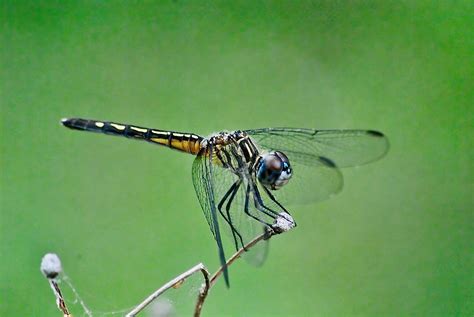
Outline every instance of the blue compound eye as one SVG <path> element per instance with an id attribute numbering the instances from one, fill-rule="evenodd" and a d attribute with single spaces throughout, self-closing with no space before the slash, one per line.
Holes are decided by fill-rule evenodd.
<path id="1" fill-rule="evenodd" d="M 288 182 L 292 175 L 289 161 L 285 154 L 279 151 L 275 151 L 262 155 L 259 160 L 257 164 L 256 171 L 257 177 L 260 183 L 266 187 L 273 190 L 277 190 L 283 186 Z"/>

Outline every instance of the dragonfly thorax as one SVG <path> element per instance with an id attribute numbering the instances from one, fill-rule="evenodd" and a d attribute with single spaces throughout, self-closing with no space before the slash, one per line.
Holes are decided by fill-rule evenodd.
<path id="1" fill-rule="evenodd" d="M 274 151 L 263 153 L 260 152 L 250 137 L 244 131 L 236 131 L 232 132 L 221 132 L 210 137 L 208 142 L 201 143 L 206 147 L 213 146 L 213 161 L 222 167 L 231 169 L 235 173 L 242 176 L 247 175 L 254 175 L 263 186 L 271 190 L 277 190 L 286 185 L 292 176 L 292 169 L 288 157 L 283 153 L 279 151 Z"/>
<path id="2" fill-rule="evenodd" d="M 268 153 L 262 154 L 259 158 L 256 165 L 256 174 L 258 179 L 261 184 L 270 189 L 275 190 L 279 189 L 288 183 L 288 182 L 292 176 L 292 169 L 288 157 L 283 153 L 278 151 L 274 151 Z"/>
<path id="3" fill-rule="evenodd" d="M 250 137 L 245 132 L 237 130 L 239 131 L 227 132 L 220 132 L 204 140 L 201 144 L 202 147 L 208 149 L 212 147 L 213 158 L 215 155 L 222 166 L 235 170 L 244 168 L 248 170 L 248 169 L 254 166 L 260 152 Z"/>

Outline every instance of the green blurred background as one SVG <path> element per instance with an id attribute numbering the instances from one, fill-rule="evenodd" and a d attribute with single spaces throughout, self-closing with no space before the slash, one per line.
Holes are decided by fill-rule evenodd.
<path id="1" fill-rule="evenodd" d="M 473 149 L 474 7 L 472 1 L 374 1 L 156 1 L 88 1 L 78 4 L 57 1 L 1 1 L 1 149 L 0 316 L 59 316 L 50 290 L 38 267 L 44 252 L 58 252 L 66 271 L 93 311 L 108 311 L 132 306 L 167 280 L 202 260 L 213 271 L 218 265 L 216 247 L 193 190 L 190 171 L 193 158 L 174 151 L 124 139 L 70 131 L 59 125 L 59 119 L 71 115 L 207 135 L 218 130 L 278 126 L 379 129 L 388 135 L 392 146 L 387 157 L 377 163 L 345 171 L 345 189 L 340 195 L 322 203 L 292 211 L 299 225 L 294 231 L 274 238 L 267 263 L 259 269 L 240 262 L 231 268 L 231 290 L 227 290 L 221 280 L 204 306 L 204 316 L 469 316 L 474 315 L 473 180 L 472 165 Z"/>

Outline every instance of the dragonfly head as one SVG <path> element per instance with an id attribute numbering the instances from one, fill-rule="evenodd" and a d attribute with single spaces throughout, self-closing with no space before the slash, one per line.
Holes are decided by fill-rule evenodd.
<path id="1" fill-rule="evenodd" d="M 277 151 L 266 153 L 260 156 L 256 166 L 256 174 L 258 179 L 261 184 L 270 189 L 275 190 L 279 189 L 283 186 L 288 183 L 292 175 L 292 169 L 288 157 L 284 153 Z"/>

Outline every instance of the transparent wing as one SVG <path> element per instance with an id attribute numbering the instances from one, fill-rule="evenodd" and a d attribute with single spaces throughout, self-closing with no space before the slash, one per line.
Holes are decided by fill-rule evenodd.
<path id="1" fill-rule="evenodd" d="M 210 158 L 212 155 L 212 146 L 209 150 L 210 155 L 206 155 L 206 149 L 203 149 L 194 160 L 192 170 L 192 174 L 193 182 L 197 196 L 208 223 L 218 246 L 218 252 L 221 265 L 224 267 L 223 273 L 226 284 L 229 286 L 229 280 L 225 254 L 220 232 L 219 223 L 216 208 L 214 190 L 211 180 L 212 180 L 213 168 Z"/>
<path id="2" fill-rule="evenodd" d="M 343 177 L 341 172 L 332 162 L 325 158 L 319 157 L 314 157 L 309 160 L 295 160 L 292 154 L 287 154 L 293 170 L 293 175 L 289 182 L 282 188 L 273 192 L 278 201 L 287 206 L 298 205 L 303 205 L 325 200 L 341 191 L 343 187 Z"/>
<path id="3" fill-rule="evenodd" d="M 343 186 L 343 177 L 338 167 L 345 167 L 362 165 L 376 160 L 385 155 L 389 146 L 387 138 L 380 132 L 369 130 L 321 130 L 290 128 L 265 128 L 246 131 L 260 148 L 267 151 L 278 150 L 286 154 L 293 169 L 293 177 L 285 187 L 275 192 L 275 196 L 284 204 L 305 204 L 323 200 L 340 191 Z"/>
<path id="4" fill-rule="evenodd" d="M 245 169 L 238 169 L 234 170 L 214 164 L 213 172 L 211 181 L 213 185 L 215 198 L 216 210 L 222 229 L 230 239 L 234 249 L 239 249 L 246 244 L 264 232 L 266 227 L 265 223 L 272 223 L 274 219 L 257 209 L 254 199 L 254 191 L 253 180 Z M 259 266 L 265 262 L 267 256 L 269 245 L 268 241 L 262 241 L 244 253 L 243 258 L 252 265 Z M 239 163 L 233 160 L 233 166 L 236 167 Z M 236 151 L 240 150 L 235 147 Z"/>
<path id="5" fill-rule="evenodd" d="M 212 151 L 210 156 L 209 153 L 200 153 L 196 158 L 194 162 L 192 171 L 194 187 L 199 201 L 211 231 L 216 241 L 218 246 L 221 265 L 225 264 L 225 260 L 224 244 L 221 235 L 222 230 L 232 239 L 233 248 L 238 249 L 252 240 L 259 235 L 264 232 L 265 228 L 264 224 L 249 216 L 245 213 L 246 203 L 247 200 L 247 210 L 258 219 L 265 218 L 250 201 L 251 194 L 247 191 L 248 186 L 248 182 L 245 177 L 240 177 L 229 170 L 215 163 L 217 158 Z M 262 241 L 255 246 L 243 255 L 244 259 L 251 264 L 258 266 L 262 264 L 267 257 L 269 245 L 268 241 Z M 264 219 L 271 223 L 270 219 Z M 242 180 L 239 185 L 239 180 Z"/>
<path id="6" fill-rule="evenodd" d="M 248 134 L 255 140 L 257 144 L 263 148 L 271 150 L 279 150 L 288 155 L 293 156 L 295 160 L 310 162 L 313 157 L 321 157 L 326 158 L 335 163 L 336 167 L 345 167 L 356 166 L 366 164 L 379 159 L 385 155 L 389 147 L 388 139 L 381 132 L 370 130 L 323 130 L 292 128 L 266 128 L 244 131 Z"/>

